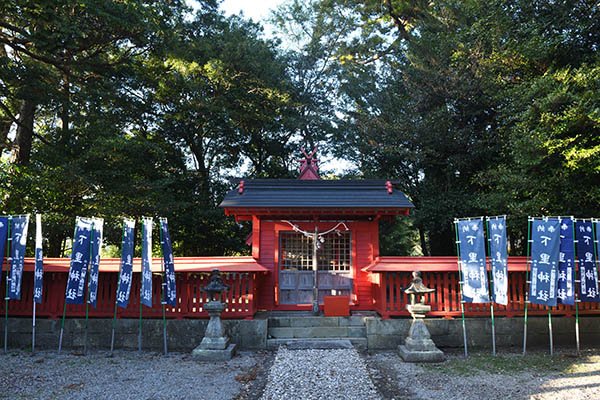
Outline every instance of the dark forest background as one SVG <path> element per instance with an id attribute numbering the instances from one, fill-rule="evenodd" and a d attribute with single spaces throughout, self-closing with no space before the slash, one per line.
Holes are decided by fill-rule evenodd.
<path id="1" fill-rule="evenodd" d="M 216 207 L 236 177 L 296 177 L 300 148 L 318 148 L 320 160 L 349 160 L 354 169 L 322 171 L 326 179 L 393 178 L 417 207 L 412 216 L 382 226 L 383 254 L 453 255 L 452 219 L 456 217 L 507 214 L 512 254 L 523 254 L 528 216 L 559 215 L 600 218 L 600 9 L 596 1 L 476 0 L 435 1 L 357 0 L 288 1 L 272 14 L 275 37 L 265 35 L 262 26 L 239 16 L 225 17 L 216 1 L 200 1 L 195 12 L 180 0 L 0 0 L 0 214 L 44 213 L 45 255 L 64 256 L 76 216 L 105 217 L 105 242 L 119 246 L 122 217 L 168 216 L 176 255 L 232 255 L 246 252 L 247 226 L 237 224 Z"/>

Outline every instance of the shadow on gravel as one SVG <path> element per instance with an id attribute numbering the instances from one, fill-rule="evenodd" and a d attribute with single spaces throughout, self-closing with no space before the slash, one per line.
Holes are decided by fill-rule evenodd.
<path id="1" fill-rule="evenodd" d="M 261 398 L 268 380 L 268 374 L 274 360 L 276 352 L 272 351 L 266 351 L 257 353 L 260 355 L 258 362 L 247 371 L 240 373 L 234 379 L 243 385 L 239 394 L 233 400 L 256 400 Z"/>
<path id="2" fill-rule="evenodd" d="M 500 351 L 496 357 L 488 353 L 471 353 L 467 359 L 457 350 L 446 351 L 447 361 L 436 364 L 418 364 L 404 363 L 395 351 L 374 351 L 361 353 L 367 363 L 371 377 L 383 399 L 445 399 L 478 400 L 492 397 L 496 398 L 522 400 L 529 399 L 538 400 L 577 399 L 600 399 L 600 349 L 583 350 L 579 357 L 568 351 L 558 351 L 552 356 L 541 350 L 533 350 L 524 356 L 519 352 L 508 350 Z"/>

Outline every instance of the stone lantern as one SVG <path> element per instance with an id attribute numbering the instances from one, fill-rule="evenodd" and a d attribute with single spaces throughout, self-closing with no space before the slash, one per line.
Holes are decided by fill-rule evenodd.
<path id="1" fill-rule="evenodd" d="M 207 293 L 210 300 L 204 304 L 204 309 L 209 313 L 210 319 L 205 332 L 204 337 L 200 344 L 193 350 L 192 355 L 195 359 L 206 361 L 219 361 L 231 359 L 235 352 L 236 344 L 230 344 L 221 321 L 221 314 L 225 308 L 225 304 L 220 301 L 220 294 L 228 289 L 228 286 L 223 283 L 219 270 L 215 269 L 211 273 L 210 281 L 206 287 L 201 290 Z"/>
<path id="2" fill-rule="evenodd" d="M 413 319 L 409 332 L 409 336 L 405 339 L 405 344 L 398 347 L 399 354 L 404 361 L 409 362 L 440 362 L 445 360 L 444 353 L 436 347 L 424 322 L 425 314 L 431 310 L 431 306 L 425 304 L 425 294 L 430 293 L 435 291 L 435 289 L 428 288 L 424 285 L 419 271 L 412 272 L 413 280 L 405 292 L 410 295 L 411 303 L 405 307 L 410 312 Z M 421 298 L 417 302 L 417 297 Z"/>

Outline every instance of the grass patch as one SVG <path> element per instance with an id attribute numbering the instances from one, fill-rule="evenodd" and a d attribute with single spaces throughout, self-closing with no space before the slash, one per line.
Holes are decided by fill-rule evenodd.
<path id="1" fill-rule="evenodd" d="M 489 354 L 475 353 L 470 354 L 468 358 L 456 357 L 450 357 L 446 362 L 439 364 L 421 364 L 426 370 L 461 376 L 474 375 L 481 372 L 485 373 L 502 374 L 510 375 L 520 373 L 526 371 L 542 373 L 563 372 L 569 372 L 573 369 L 576 362 L 572 357 L 566 355 L 530 354 L 524 356 L 520 354 L 501 354 L 494 356 Z"/>

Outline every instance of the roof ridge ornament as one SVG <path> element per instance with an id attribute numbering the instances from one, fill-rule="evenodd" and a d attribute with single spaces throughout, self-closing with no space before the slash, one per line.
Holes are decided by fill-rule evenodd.
<path id="1" fill-rule="evenodd" d="M 310 154 L 307 153 L 304 147 L 301 150 L 305 158 L 299 160 L 300 162 L 300 173 L 298 179 L 303 180 L 320 180 L 318 168 L 318 159 L 314 157 L 317 151 L 317 147 L 314 148 Z"/>

